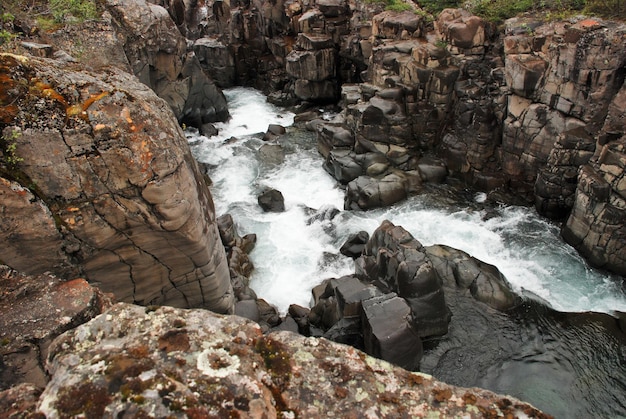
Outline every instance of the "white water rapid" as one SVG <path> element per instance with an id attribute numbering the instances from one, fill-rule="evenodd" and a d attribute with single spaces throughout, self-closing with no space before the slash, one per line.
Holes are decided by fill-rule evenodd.
<path id="1" fill-rule="evenodd" d="M 505 206 L 494 208 L 485 204 L 484 194 L 453 197 L 444 190 L 414 197 L 390 208 L 370 211 L 343 211 L 331 221 L 327 220 L 307 222 L 316 210 L 332 207 L 342 210 L 344 193 L 322 168 L 323 159 L 317 152 L 314 134 L 291 128 L 280 142 L 286 153 L 284 164 L 276 166 L 260 162 L 258 150 L 264 143 L 260 139 L 270 123 L 289 127 L 293 122 L 293 115 L 266 102 L 265 97 L 255 90 L 243 88 L 225 90 L 232 119 L 226 124 L 217 124 L 220 133 L 210 139 L 188 130 L 187 135 L 195 158 L 210 166 L 209 174 L 214 183 L 212 190 L 218 216 L 228 212 L 233 216 L 240 234 L 257 233 L 256 249 L 250 255 L 255 267 L 250 285 L 260 297 L 275 305 L 283 315 L 291 303 L 308 307 L 312 288 L 326 278 L 354 273 L 351 259 L 339 255 L 339 249 L 349 234 L 364 230 L 371 234 L 385 218 L 402 226 L 424 245 L 443 244 L 460 249 L 499 268 L 517 290 L 527 289 L 550 302 L 555 309 L 563 311 L 626 311 L 626 292 L 620 288 L 618 279 L 588 267 L 582 258 L 560 238 L 558 226 L 539 217 L 532 208 Z M 266 186 L 281 191 L 285 199 L 286 212 L 282 213 L 263 213 L 257 202 L 257 195 Z"/>

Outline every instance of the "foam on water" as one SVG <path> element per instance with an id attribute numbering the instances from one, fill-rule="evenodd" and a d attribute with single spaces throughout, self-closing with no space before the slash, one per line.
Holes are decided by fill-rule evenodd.
<path id="1" fill-rule="evenodd" d="M 443 244 L 460 249 L 499 268 L 517 290 L 528 290 L 547 300 L 557 309 L 565 311 L 626 311 L 626 296 L 618 280 L 588 267 L 580 256 L 559 238 L 559 227 L 539 217 L 533 209 L 520 207 L 487 208 L 486 195 L 478 193 L 464 201 L 437 201 L 428 196 L 414 197 L 390 208 L 368 211 L 344 211 L 332 221 L 326 220 L 307 222 L 314 210 L 343 207 L 343 192 L 322 168 L 322 159 L 317 152 L 313 135 L 290 130 L 281 144 L 286 152 L 285 163 L 277 167 L 266 166 L 258 161 L 258 150 L 263 143 L 255 134 L 266 130 L 270 122 L 290 126 L 294 116 L 267 103 L 259 92 L 244 87 L 225 91 L 232 117 L 228 124 L 219 124 L 220 134 L 210 139 L 188 132 L 194 155 L 201 161 L 210 165 L 209 174 L 214 183 L 212 190 L 218 214 L 232 213 L 241 234 L 257 233 L 257 245 L 251 256 L 255 269 L 250 284 L 260 297 L 277 306 L 283 314 L 292 303 L 308 306 L 311 288 L 326 278 L 353 273 L 353 261 L 343 257 L 334 257 L 349 234 L 362 230 L 372 233 L 385 218 L 402 226 L 424 245 Z M 263 213 L 257 203 L 257 194 L 266 186 L 280 190 L 285 198 L 286 211 L 282 213 Z M 224 141 L 235 135 L 238 141 Z"/>

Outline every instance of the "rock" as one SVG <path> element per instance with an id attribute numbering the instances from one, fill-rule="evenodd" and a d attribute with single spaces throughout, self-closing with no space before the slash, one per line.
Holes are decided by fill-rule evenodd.
<path id="1" fill-rule="evenodd" d="M 56 341 L 48 358 L 48 366 L 52 379 L 40 398 L 39 409 L 49 418 L 78 414 L 100 417 L 105 411 L 114 415 L 151 413 L 161 417 L 183 415 L 216 416 L 247 415 L 276 417 L 279 410 L 298 417 L 326 416 L 332 414 L 343 416 L 353 414 L 355 406 L 381 418 L 392 412 L 403 411 L 408 415 L 435 414 L 447 416 L 470 415 L 483 411 L 515 416 L 523 412 L 529 417 L 549 417 L 531 406 L 511 397 L 499 396 L 486 390 L 459 388 L 435 381 L 431 376 L 410 372 L 366 355 L 352 348 L 323 339 L 309 338 L 287 332 L 272 333 L 264 337 L 256 324 L 237 317 L 222 317 L 203 310 L 182 310 L 165 307 L 152 311 L 136 306 L 119 304 L 90 323 L 64 335 Z"/>
<path id="2" fill-rule="evenodd" d="M 65 281 L 50 275 L 29 276 L 21 274 L 4 265 L 0 265 L 0 280 L 2 284 L 2 293 L 0 299 L 0 366 L 0 390 L 23 383 L 30 383 L 39 387 L 44 387 L 48 380 L 41 361 L 47 355 L 48 347 L 52 340 L 64 332 L 95 317 L 112 305 L 111 297 L 91 286 L 83 279 Z"/>
<path id="3" fill-rule="evenodd" d="M 111 67 L 106 73 L 91 73 L 70 68 L 54 61 L 3 54 L 0 58 L 0 71 L 4 80 L 0 94 L 11 106 L 2 108 L 4 134 L 15 140 L 15 152 L 19 159 L 10 169 L 16 179 L 28 179 L 24 186 L 2 180 L 3 205 L 7 208 L 0 217 L 4 237 L 0 246 L 3 255 L 11 255 L 11 259 L 4 261 L 28 274 L 36 275 L 48 270 L 64 277 L 81 277 L 98 284 L 103 291 L 114 293 L 118 300 L 146 304 L 167 304 L 184 307 L 204 307 L 223 312 L 232 311 L 233 299 L 224 250 L 217 230 L 212 200 L 206 181 L 191 153 L 183 133 L 167 104 L 133 76 Z M 26 210 L 32 218 L 27 224 L 20 220 Z M 35 184 L 36 199 L 24 188 Z M 4 154 L 0 162 L 5 168 L 12 164 Z M 40 257 L 33 259 L 31 255 L 47 245 Z M 42 226 L 33 236 L 32 226 Z"/>
<path id="4" fill-rule="evenodd" d="M 235 305 L 235 309 L 234 314 L 238 316 L 243 317 L 258 323 L 260 320 L 260 313 L 259 308 L 256 301 L 252 300 L 244 300 L 238 301 Z"/>
<path id="5" fill-rule="evenodd" d="M 262 209 L 266 212 L 283 212 L 285 209 L 283 194 L 279 191 L 274 189 L 270 189 L 258 195 L 258 202 Z"/>
<path id="6" fill-rule="evenodd" d="M 411 323 L 411 310 L 405 300 L 393 294 L 386 295 L 365 300 L 362 305 L 362 321 L 364 325 L 364 332 L 365 352 L 371 355 L 410 370 L 416 370 L 422 355 L 422 343 Z"/>
<path id="7" fill-rule="evenodd" d="M 377 179 L 366 176 L 360 176 L 354 180 L 348 183 L 344 205 L 344 209 L 348 210 L 363 209 L 369 209 L 389 206 L 406 198 L 408 185 L 406 179 L 395 174 L 390 174 L 381 179 Z"/>
<path id="8" fill-rule="evenodd" d="M 445 334 L 448 330 L 447 326 L 450 320 L 450 313 L 446 305 L 441 281 L 424 247 L 403 228 L 385 220 L 372 235 L 366 246 L 362 256 L 356 263 L 356 276 L 365 281 L 373 282 L 387 292 L 393 292 L 406 300 L 411 309 L 412 315 L 412 322 L 418 335 L 422 337 Z"/>
<path id="9" fill-rule="evenodd" d="M 5 416 L 8 418 L 41 419 L 45 419 L 44 415 L 37 411 L 39 399 L 42 389 L 28 383 L 24 383 L 0 392 L 0 408 Z"/>
<path id="10" fill-rule="evenodd" d="M 194 52 L 187 53 L 185 39 L 176 27 L 169 14 L 163 7 L 148 3 L 144 0 L 107 0 L 105 7 L 112 17 L 116 28 L 118 38 L 123 40 L 124 51 L 134 74 L 166 101 L 180 122 L 192 126 L 199 127 L 204 123 L 227 120 L 228 116 L 226 101 L 224 95 L 204 73 Z"/>
<path id="11" fill-rule="evenodd" d="M 269 165 L 279 165 L 283 163 L 285 158 L 285 154 L 284 150 L 281 145 L 277 144 L 263 144 L 259 149 L 259 157 L 262 163 Z"/>
<path id="12" fill-rule="evenodd" d="M 572 211 L 562 231 L 563 238 L 589 260 L 591 264 L 611 271 L 621 275 L 626 275 L 626 253 L 623 246 L 626 241 L 626 226 L 623 222 L 626 218 L 626 179 L 625 175 L 626 137 L 622 137 L 620 141 L 610 143 L 604 146 L 598 161 L 593 164 L 584 165 L 579 172 L 579 178 Z"/>
<path id="13" fill-rule="evenodd" d="M 484 52 L 484 48 L 488 40 L 487 32 L 489 31 L 487 23 L 479 17 L 474 15 L 463 9 L 446 9 L 440 13 L 437 22 L 437 28 L 441 34 L 443 39 L 449 42 L 452 47 L 457 48 L 463 52 L 467 51 L 472 54 Z"/>
<path id="14" fill-rule="evenodd" d="M 539 170 L 534 190 L 535 198 L 535 207 L 539 213 L 553 219 L 564 219 L 569 213 L 573 205 L 574 195 L 578 181 L 578 171 L 581 166 L 587 163 L 594 153 L 596 146 L 594 139 L 583 127 L 560 134 L 548 158 L 547 165 Z"/>
<path id="15" fill-rule="evenodd" d="M 449 288 L 457 288 L 464 291 L 469 290 L 471 295 L 477 300 L 497 310 L 505 311 L 513 308 L 520 304 L 520 299 L 502 273 L 494 266 L 481 261 L 462 251 L 441 245 L 433 245 L 425 248 L 429 258 L 432 262 L 439 276 Z"/>
<path id="16" fill-rule="evenodd" d="M 350 257 L 354 259 L 358 258 L 362 253 L 369 238 L 369 234 L 365 231 L 360 231 L 360 232 L 349 235 L 345 242 L 340 249 L 340 253 L 346 256 Z"/>
<path id="17" fill-rule="evenodd" d="M 389 11 L 385 11 L 375 16 L 372 20 L 372 35 L 379 38 L 396 39 L 402 39 L 406 37 L 412 37 L 417 38 L 421 37 L 424 26 L 424 17 L 411 10 L 401 12 Z"/>

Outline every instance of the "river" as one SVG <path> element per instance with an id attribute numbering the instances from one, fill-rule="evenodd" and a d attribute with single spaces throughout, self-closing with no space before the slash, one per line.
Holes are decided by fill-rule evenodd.
<path id="1" fill-rule="evenodd" d="M 189 129 L 187 135 L 194 157 L 209 166 L 209 175 L 213 181 L 212 191 L 218 215 L 231 213 L 241 234 L 256 233 L 259 241 L 250 256 L 255 266 L 250 285 L 260 297 L 275 305 L 283 315 L 290 304 L 309 306 L 312 288 L 324 279 L 354 273 L 353 261 L 337 253 L 349 234 L 364 230 L 371 234 L 384 218 L 402 226 L 424 245 L 442 244 L 457 248 L 498 267 L 517 291 L 528 290 L 549 302 L 554 309 L 565 312 L 595 311 L 599 312 L 626 311 L 626 294 L 619 279 L 589 267 L 573 248 L 561 241 L 558 225 L 537 215 L 533 208 L 496 204 L 483 193 L 466 190 L 459 192 L 440 186 L 388 208 L 366 211 L 343 211 L 344 190 L 322 168 L 323 159 L 317 152 L 315 134 L 291 126 L 295 115 L 267 103 L 262 93 L 245 87 L 225 90 L 232 118 L 228 123 L 218 124 L 219 134 L 208 139 Z M 531 386 L 525 386 L 526 392 L 510 386 L 511 376 L 497 372 L 489 376 L 475 378 L 473 383 L 464 383 L 451 377 L 442 377 L 458 385 L 481 385 L 497 391 L 508 391 L 544 408 L 559 397 L 552 394 L 549 402 L 533 396 Z M 265 143 L 260 139 L 270 123 L 287 127 L 288 133 L 279 140 L 285 152 L 285 163 L 277 165 L 260 161 L 258 149 Z M 285 213 L 263 213 L 257 202 L 257 194 L 267 186 L 281 191 L 285 199 Z M 549 413 L 568 415 L 572 407 L 566 398 L 546 409 Z M 332 220 L 322 218 L 311 222 L 311 215 L 334 207 L 342 211 Z M 624 348 L 622 354 L 607 364 L 603 376 L 620 367 L 624 376 Z M 581 417 L 597 408 L 592 401 L 580 409 Z M 606 413 L 618 417 L 624 407 L 620 402 Z M 520 368 L 502 359 L 503 370 Z M 607 358 L 620 346 L 605 346 Z M 549 349 L 558 352 L 572 349 L 566 346 Z M 595 385 L 616 386 L 598 379 Z M 557 380 L 544 386 L 560 386 Z M 520 370 L 515 377 L 524 375 Z M 533 361 L 526 364 L 538 365 Z"/>

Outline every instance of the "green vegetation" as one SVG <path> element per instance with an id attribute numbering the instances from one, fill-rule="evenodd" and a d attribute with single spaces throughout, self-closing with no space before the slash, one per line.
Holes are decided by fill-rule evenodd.
<path id="1" fill-rule="evenodd" d="M 447 8 L 453 8 L 464 7 L 473 13 L 493 22 L 498 23 L 522 13 L 535 13 L 543 16 L 550 20 L 561 19 L 577 14 L 584 14 L 614 19 L 626 19 L 626 0 L 519 0 L 515 1 L 507 0 L 471 0 L 467 1 L 455 0 L 418 0 L 419 5 L 424 9 L 435 15 Z"/>
<path id="2" fill-rule="evenodd" d="M 4 156 L 6 162 L 10 167 L 14 167 L 24 159 L 16 154 L 17 144 L 17 140 L 21 137 L 21 132 L 17 130 L 12 130 L 10 134 L 2 136 L 2 141 Z"/>
<path id="3" fill-rule="evenodd" d="M 385 6 L 385 10 L 389 10 L 399 12 L 411 10 L 414 10 L 414 7 L 407 3 L 401 0 L 365 0 L 366 3 L 375 4 L 380 4 Z"/>
<path id="4" fill-rule="evenodd" d="M 8 12 L 3 12 L 5 13 L 0 14 L 0 45 L 10 41 L 11 39 L 16 38 L 14 34 L 4 28 L 5 25 L 10 24 L 14 21 L 15 17 L 14 15 Z"/>
<path id="5" fill-rule="evenodd" d="M 92 0 L 49 0 L 49 4 L 50 12 L 54 20 L 59 23 L 70 21 L 76 21 L 80 22 L 86 20 L 97 18 L 97 11 L 95 2 Z"/>

